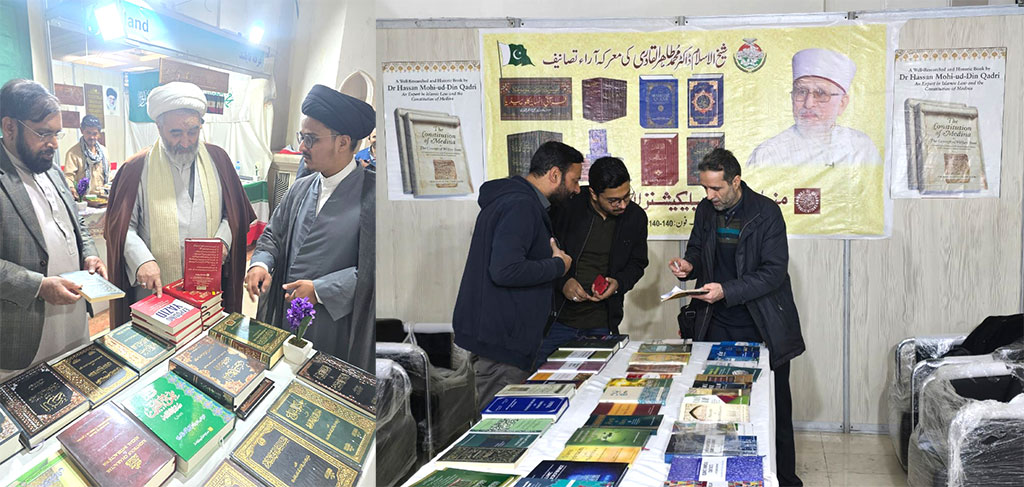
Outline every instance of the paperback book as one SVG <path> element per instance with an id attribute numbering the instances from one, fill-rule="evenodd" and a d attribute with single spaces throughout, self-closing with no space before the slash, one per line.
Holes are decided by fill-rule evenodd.
<path id="1" fill-rule="evenodd" d="M 590 361 L 607 362 L 611 357 L 614 352 L 607 350 L 584 350 L 558 349 L 547 358 L 548 361 Z"/>
<path id="2" fill-rule="evenodd" d="M 552 425 L 553 420 L 549 418 L 493 418 L 485 417 L 475 424 L 469 431 L 480 433 L 530 434 L 541 435 Z"/>
<path id="3" fill-rule="evenodd" d="M 591 415 L 589 419 L 583 425 L 584 427 L 599 428 L 641 428 L 646 429 L 653 435 L 658 428 L 663 420 L 663 415 L 648 415 L 644 416 L 638 415 Z"/>
<path id="4" fill-rule="evenodd" d="M 763 481 L 763 458 L 759 456 L 729 457 L 689 457 L 677 456 L 672 459 L 667 481 L 740 482 Z"/>
<path id="5" fill-rule="evenodd" d="M 461 468 L 516 468 L 529 448 L 539 436 L 530 434 L 502 434 L 470 433 L 452 447 L 435 462 L 438 467 Z"/>
<path id="6" fill-rule="evenodd" d="M 644 447 L 651 435 L 651 430 L 640 428 L 613 428 L 591 427 L 583 427 L 576 430 L 567 441 L 565 445 L 574 446 L 623 447 Z"/>
<path id="7" fill-rule="evenodd" d="M 512 417 L 549 418 L 556 421 L 568 407 L 568 399 L 559 397 L 547 397 L 511 396 L 509 397 L 495 397 L 480 413 L 486 417 Z"/>
<path id="8" fill-rule="evenodd" d="M 410 487 L 506 487 L 519 477 L 518 475 L 501 473 L 483 472 L 474 470 L 453 468 L 436 470 L 417 482 Z"/>
<path id="9" fill-rule="evenodd" d="M 623 403 L 652 404 L 664 405 L 670 389 L 667 387 L 658 387 L 612 386 L 606 388 L 599 399 L 600 402 Z"/>
<path id="10" fill-rule="evenodd" d="M 600 482 L 614 486 L 620 483 L 628 470 L 629 464 L 622 462 L 604 462 L 606 463 L 549 460 L 543 460 L 526 476 L 531 478 L 550 479 L 560 479 L 595 482 Z"/>
<path id="11" fill-rule="evenodd" d="M 599 402 L 590 415 L 629 416 L 646 416 L 657 415 L 661 408 L 661 404 L 614 403 L 606 402 Z"/>
<path id="12" fill-rule="evenodd" d="M 590 462 L 601 462 L 624 463 L 631 464 L 643 449 L 640 447 L 613 447 L 591 446 L 567 446 L 556 458 L 556 460 Z"/>
<path id="13" fill-rule="evenodd" d="M 756 382 L 761 373 L 761 369 L 756 367 L 741 367 L 731 366 L 709 365 L 704 368 L 703 374 L 716 375 L 735 375 L 740 376 L 747 375 L 751 375 Z"/>
<path id="14" fill-rule="evenodd" d="M 575 393 L 575 387 L 570 384 L 510 384 L 499 390 L 496 396 L 546 396 L 565 397 L 571 399 Z"/>
<path id="15" fill-rule="evenodd" d="M 671 463 L 673 456 L 709 457 L 716 456 L 754 456 L 758 455 L 757 442 L 757 437 L 752 435 L 738 435 L 734 433 L 718 434 L 700 434 L 678 433 L 670 436 L 669 442 L 665 454 L 665 461 Z"/>
<path id="16" fill-rule="evenodd" d="M 85 270 L 81 270 L 60 274 L 61 277 L 69 280 L 82 287 L 77 291 L 87 302 L 94 303 L 123 298 L 125 295 L 124 291 L 118 288 L 97 273 L 91 273 Z"/>
<path id="17" fill-rule="evenodd" d="M 748 405 L 740 404 L 711 404 L 689 403 L 683 402 L 678 420 L 684 422 L 749 422 L 749 409 Z"/>

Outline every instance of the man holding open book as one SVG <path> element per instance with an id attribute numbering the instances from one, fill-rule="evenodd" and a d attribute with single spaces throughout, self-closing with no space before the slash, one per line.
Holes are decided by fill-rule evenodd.
<path id="1" fill-rule="evenodd" d="M 86 306 L 79 293 L 80 286 L 58 275 L 72 271 L 87 270 L 106 277 L 106 268 L 98 256 L 90 234 L 78 215 L 63 175 L 52 161 L 62 134 L 60 101 L 35 81 L 16 79 L 5 84 L 0 91 L 0 120 L 3 136 L 0 152 L 0 381 L 34 364 L 58 355 L 89 340 Z"/>
<path id="2" fill-rule="evenodd" d="M 795 472 L 795 449 L 792 421 L 792 403 L 789 384 L 790 360 L 802 354 L 805 349 L 788 272 L 788 246 L 785 222 L 778 204 L 750 188 L 741 180 L 739 163 L 730 151 L 718 147 L 709 153 L 698 166 L 700 182 L 708 194 L 695 209 L 694 225 L 683 258 L 673 258 L 668 265 L 679 280 L 697 279 L 696 285 L 707 293 L 693 296 L 693 300 L 679 315 L 680 336 L 698 341 L 728 341 L 763 342 L 770 351 L 770 366 L 775 375 L 776 443 L 778 474 L 782 486 L 798 486 L 803 484 Z"/>

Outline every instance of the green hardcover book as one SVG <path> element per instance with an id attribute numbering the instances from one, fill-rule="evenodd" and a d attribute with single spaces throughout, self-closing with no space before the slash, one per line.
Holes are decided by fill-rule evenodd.
<path id="1" fill-rule="evenodd" d="M 257 425 L 232 453 L 232 459 L 254 476 L 267 485 L 275 487 L 345 487 L 354 485 L 360 472 L 326 451 L 315 441 L 281 422 L 273 415 L 269 415 L 262 419 Z"/>
<path id="2" fill-rule="evenodd" d="M 493 473 L 453 468 L 447 468 L 440 470 L 436 470 L 411 486 L 412 487 L 449 487 L 453 486 L 462 487 L 504 487 L 509 486 L 520 477 L 514 474 Z"/>
<path id="3" fill-rule="evenodd" d="M 576 430 L 566 443 L 567 446 L 588 446 L 611 447 L 643 447 L 651 435 L 649 429 L 633 428 L 594 428 L 584 427 Z"/>
<path id="4" fill-rule="evenodd" d="M 139 378 L 138 374 L 123 363 L 114 358 L 100 347 L 94 344 L 90 344 L 84 348 L 61 360 L 53 365 L 53 369 L 87 397 L 94 408 Z"/>
<path id="5" fill-rule="evenodd" d="M 210 329 L 208 335 L 264 363 L 268 368 L 272 368 L 280 359 L 283 353 L 282 345 L 291 334 L 287 331 L 250 318 L 237 313 L 232 313 Z"/>
<path id="6" fill-rule="evenodd" d="M 158 363 L 170 356 L 174 350 L 174 346 L 154 337 L 131 324 L 125 324 L 111 330 L 108 334 L 98 338 L 95 342 L 141 374 L 149 370 Z"/>
<path id="7" fill-rule="evenodd" d="M 173 450 L 177 456 L 177 469 L 186 476 L 197 470 L 214 451 L 221 441 L 234 427 L 235 417 L 233 413 L 173 373 L 166 373 L 142 389 L 134 396 L 123 403 L 124 408 Z"/>
<path id="8" fill-rule="evenodd" d="M 610 415 L 591 415 L 583 427 L 598 428 L 623 428 L 648 429 L 653 435 L 660 425 L 664 415 L 642 415 L 632 416 Z"/>
<path id="9" fill-rule="evenodd" d="M 507 433 L 530 434 L 543 434 L 550 426 L 554 421 L 549 418 L 483 418 L 471 428 L 471 431 L 478 433 Z"/>
<path id="10" fill-rule="evenodd" d="M 332 399 L 294 380 L 285 390 L 271 408 L 270 412 L 292 427 L 323 443 L 321 446 L 333 454 L 348 460 L 358 467 L 362 465 L 373 439 L 376 422 L 350 407 Z"/>
<path id="11" fill-rule="evenodd" d="M 90 484 L 84 475 L 77 467 L 64 450 L 60 449 L 44 458 L 41 462 L 37 464 L 18 478 L 10 487 L 89 487 Z"/>

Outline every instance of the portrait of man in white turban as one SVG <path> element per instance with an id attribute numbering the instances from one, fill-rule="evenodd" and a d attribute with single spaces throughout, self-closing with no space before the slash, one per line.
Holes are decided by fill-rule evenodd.
<path id="1" fill-rule="evenodd" d="M 779 134 L 761 143 L 752 153 L 747 162 L 748 167 L 814 164 L 824 166 L 833 166 L 837 164 L 881 164 L 880 152 L 867 135 L 855 129 L 838 125 L 837 120 L 843 113 L 850 102 L 850 92 L 857 69 L 856 64 L 845 55 L 828 49 L 813 48 L 799 51 L 793 56 L 792 63 L 793 84 L 790 94 L 794 124 Z"/>

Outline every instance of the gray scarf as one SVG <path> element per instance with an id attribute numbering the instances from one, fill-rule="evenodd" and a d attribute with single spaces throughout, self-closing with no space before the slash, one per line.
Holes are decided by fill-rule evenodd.
<path id="1" fill-rule="evenodd" d="M 96 155 L 94 156 L 90 151 L 84 137 L 80 137 L 80 142 L 82 147 L 82 151 L 88 165 L 93 166 L 97 164 L 102 164 L 103 184 L 107 184 L 109 181 L 109 165 L 107 162 L 104 150 L 101 144 L 96 143 L 95 147 Z M 91 178 L 91 171 L 87 171 L 87 176 Z"/>

